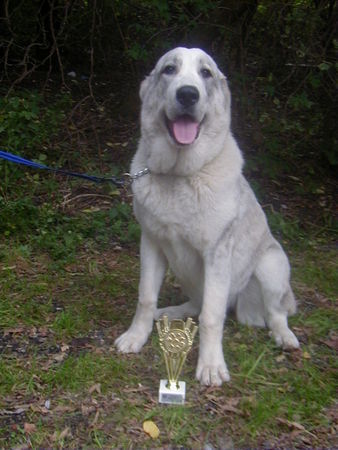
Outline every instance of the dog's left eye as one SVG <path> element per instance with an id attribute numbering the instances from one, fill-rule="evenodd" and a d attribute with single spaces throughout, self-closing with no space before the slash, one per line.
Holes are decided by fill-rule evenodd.
<path id="1" fill-rule="evenodd" d="M 176 71 L 176 67 L 173 65 L 168 65 L 164 67 L 162 71 L 163 74 L 170 75 L 174 74 Z"/>
<path id="2" fill-rule="evenodd" d="M 212 74 L 210 70 L 206 68 L 201 69 L 201 72 L 200 72 L 203 78 L 208 79 L 206 78 L 211 78 L 212 76 Z"/>

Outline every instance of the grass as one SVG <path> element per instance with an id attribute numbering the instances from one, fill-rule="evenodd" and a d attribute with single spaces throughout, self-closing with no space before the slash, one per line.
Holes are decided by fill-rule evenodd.
<path id="1" fill-rule="evenodd" d="M 5 181 L 0 188 L 0 300 L 0 448 L 161 448 L 166 447 L 201 448 L 209 445 L 215 448 L 309 448 L 334 446 L 336 419 L 335 413 L 337 318 L 335 303 L 338 282 L 337 278 L 336 255 L 331 244 L 331 230 L 320 234 L 305 230 L 298 218 L 287 219 L 280 213 L 269 211 L 269 220 L 274 232 L 288 249 L 293 271 L 293 286 L 299 301 L 299 311 L 289 322 L 303 345 L 298 352 L 285 352 L 275 347 L 266 330 L 242 326 L 229 317 L 224 333 L 224 351 L 232 379 L 220 388 L 202 388 L 194 378 L 198 351 L 198 335 L 181 376 L 187 383 L 187 400 L 184 406 L 171 407 L 157 404 L 158 379 L 165 377 L 165 367 L 161 358 L 157 335 L 154 331 L 141 353 L 136 355 L 121 355 L 116 352 L 113 340 L 129 326 L 136 305 L 139 270 L 138 245 L 139 229 L 131 215 L 130 198 L 107 186 L 92 186 L 82 182 L 67 182 L 57 178 L 20 170 L 6 165 L 0 167 L 0 175 Z M 172 278 L 168 276 L 161 300 L 162 304 L 180 301 L 180 293 Z M 154 441 L 142 430 L 144 420 L 153 420 L 160 429 L 160 437 Z M 40 158 L 58 162 L 58 148 L 49 156 L 47 146 Z M 11 129 L 11 140 L 22 139 Z M 16 111 L 18 122 L 21 115 L 19 105 Z M 34 132 L 45 136 L 38 127 Z M 53 111 L 55 122 L 60 116 Z"/>
<path id="2" fill-rule="evenodd" d="M 296 279 L 298 280 L 309 289 L 316 289 L 319 285 L 322 293 L 334 302 L 337 294 L 338 279 L 337 270 L 336 251 L 328 249 L 325 249 L 318 253 L 318 247 L 315 246 L 312 251 L 299 252 L 296 258 L 293 268 Z"/>
<path id="3" fill-rule="evenodd" d="M 0 446 L 30 445 L 34 447 L 63 446 L 74 449 L 80 446 L 100 448 L 145 446 L 156 447 L 167 445 L 193 447 L 209 444 L 217 447 L 230 442 L 237 447 L 290 444 L 290 439 L 302 446 L 322 445 L 323 439 L 331 446 L 332 409 L 335 392 L 335 352 L 330 346 L 330 338 L 337 328 L 337 316 L 332 303 L 334 288 L 321 278 L 322 267 L 330 267 L 334 261 L 323 251 L 323 265 L 314 272 L 310 282 L 301 278 L 306 272 L 304 261 L 312 261 L 311 255 L 303 251 L 301 268 L 297 269 L 297 254 L 295 271 L 298 296 L 304 289 L 306 301 L 291 322 L 302 343 L 302 351 L 290 353 L 279 350 L 267 336 L 267 331 L 239 325 L 235 320 L 228 319 L 224 337 L 224 350 L 232 377 L 231 382 L 219 388 L 202 388 L 194 379 L 198 341 L 194 346 L 184 370 L 184 379 L 188 382 L 187 403 L 182 407 L 166 407 L 157 403 L 158 380 L 166 374 L 159 353 L 158 339 L 155 333 L 140 355 L 118 355 L 113 345 L 114 338 L 128 326 L 135 306 L 138 278 L 138 257 L 130 250 L 107 250 L 103 253 L 79 249 L 76 263 L 65 262 L 62 268 L 55 268 L 55 261 L 43 251 L 28 250 L 29 245 L 16 244 L 14 240 L 2 241 L 2 256 L 0 270 L 1 339 L 2 357 L 0 366 Z M 152 441 L 142 430 L 142 421 L 152 419 L 160 427 L 161 434 L 157 441 Z M 26 423 L 35 425 L 33 433 L 25 431 Z M 46 400 L 50 400 L 50 410 L 44 407 Z M 323 302 L 318 305 L 316 299 L 319 294 Z M 316 249 L 317 262 L 322 254 Z M 173 296 L 169 286 L 168 297 Z"/>

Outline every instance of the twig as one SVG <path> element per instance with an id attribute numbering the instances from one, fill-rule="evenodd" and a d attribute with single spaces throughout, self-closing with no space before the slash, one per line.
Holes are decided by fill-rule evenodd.
<path id="1" fill-rule="evenodd" d="M 106 198 L 107 199 L 112 200 L 112 199 L 109 195 L 99 194 L 82 194 L 78 195 L 62 202 L 61 206 L 64 207 L 70 203 L 81 198 L 96 197 Z"/>
<path id="2" fill-rule="evenodd" d="M 53 20 L 54 4 L 54 0 L 49 0 L 50 10 L 49 18 L 50 20 L 50 28 L 53 40 L 53 44 L 52 53 L 56 52 L 57 57 L 61 74 L 62 82 L 63 85 L 67 87 L 67 85 L 65 81 L 64 73 L 62 61 L 56 37 L 55 32 Z"/>

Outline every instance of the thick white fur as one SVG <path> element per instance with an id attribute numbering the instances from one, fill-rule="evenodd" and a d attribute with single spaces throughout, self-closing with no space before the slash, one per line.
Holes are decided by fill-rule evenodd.
<path id="1" fill-rule="evenodd" d="M 297 308 L 289 282 L 289 263 L 284 251 L 271 234 L 264 214 L 242 173 L 242 155 L 230 130 L 230 95 L 226 80 L 212 59 L 200 49 L 176 48 L 163 56 L 149 76 L 141 84 L 140 94 L 142 101 L 140 142 L 131 166 L 132 174 L 148 167 L 151 173 L 133 182 L 135 214 L 142 227 L 141 250 L 141 270 L 138 307 L 130 328 L 115 341 L 120 352 L 139 352 L 151 333 L 154 320 L 166 313 L 170 319 L 199 315 L 200 346 L 196 376 L 203 385 L 219 385 L 230 379 L 222 349 L 223 326 L 227 310 L 234 309 L 240 322 L 251 325 L 269 327 L 277 344 L 287 348 L 298 348 L 298 339 L 288 327 L 287 316 Z M 186 85 L 197 87 L 200 100 L 189 109 L 189 113 L 201 124 L 199 136 L 192 144 L 179 146 L 171 136 L 164 119 L 172 120 L 186 112 L 175 96 L 178 88 Z M 157 299 L 168 265 L 176 275 L 189 301 L 179 306 L 157 309 Z M 175 67 L 175 73 L 168 74 L 162 70 L 169 64 Z M 202 76 L 202 68 L 207 68 L 212 76 Z"/>

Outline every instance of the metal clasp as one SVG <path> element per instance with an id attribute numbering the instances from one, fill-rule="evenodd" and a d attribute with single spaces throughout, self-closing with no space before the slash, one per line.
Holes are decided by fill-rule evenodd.
<path id="1" fill-rule="evenodd" d="M 143 176 L 150 173 L 149 167 L 148 169 L 147 167 L 133 174 L 127 173 L 122 174 L 129 179 L 129 184 L 132 184 L 134 181 Z"/>

